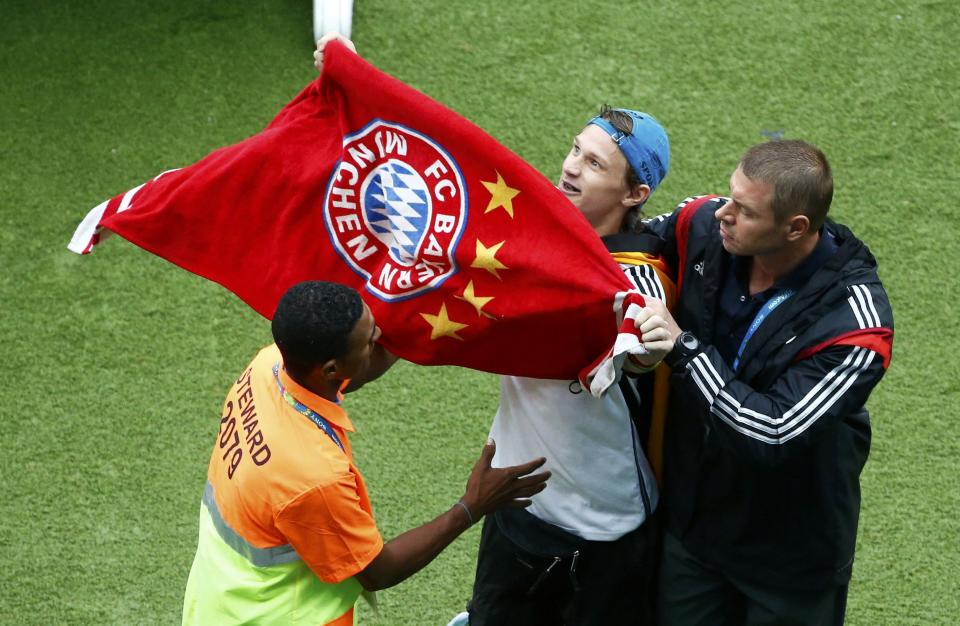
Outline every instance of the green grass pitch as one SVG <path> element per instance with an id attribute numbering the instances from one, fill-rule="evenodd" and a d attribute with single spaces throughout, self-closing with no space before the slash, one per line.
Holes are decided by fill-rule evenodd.
<path id="1" fill-rule="evenodd" d="M 191 163 L 215 148 L 253 135 L 313 76 L 309 0 L 239 1 L 7 0 L 0 11 L 0 338 L 6 355 L 0 362 L 0 624 L 177 624 L 182 594 L 196 542 L 197 513 L 208 457 L 225 388 L 260 346 L 269 342 L 269 326 L 226 291 L 115 238 L 85 259 L 64 247 L 88 209 L 164 170 Z M 893 366 L 871 400 L 875 443 L 863 477 L 864 501 L 848 614 L 850 625 L 960 623 L 960 435 L 958 431 L 958 229 L 960 185 L 960 20 L 953 2 L 930 0 L 819 0 L 754 3 L 729 0 L 576 1 L 357 0 L 353 27 L 358 50 L 371 62 L 470 118 L 554 179 L 570 139 L 601 102 L 640 108 L 657 115 L 672 136 L 672 170 L 648 211 L 664 212 L 688 194 L 723 191 L 742 150 L 772 131 L 817 143 L 833 161 L 837 185 L 833 216 L 851 226 L 875 252 L 894 305 L 897 328 Z M 399 365 L 385 380 L 349 398 L 348 407 L 360 429 L 353 441 L 383 533 L 389 537 L 433 517 L 456 501 L 498 401 L 496 377 L 471 371 Z M 478 533 L 475 527 L 418 576 L 380 595 L 380 613 L 362 612 L 363 625 L 444 624 L 469 598 Z"/>

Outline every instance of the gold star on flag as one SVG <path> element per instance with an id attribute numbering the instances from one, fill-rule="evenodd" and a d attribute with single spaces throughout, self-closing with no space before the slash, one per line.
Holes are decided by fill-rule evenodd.
<path id="1" fill-rule="evenodd" d="M 499 280 L 503 280 L 496 271 L 509 268 L 496 259 L 495 256 L 505 242 L 502 241 L 488 248 L 477 238 L 476 245 L 476 257 L 469 267 L 480 269 L 485 269 Z"/>
<path id="2" fill-rule="evenodd" d="M 449 319 L 445 305 L 445 303 L 443 303 L 438 314 L 434 315 L 424 313 L 420 313 L 424 320 L 431 325 L 432 329 L 431 334 L 431 340 L 435 340 L 441 337 L 448 336 L 462 341 L 464 339 L 456 334 L 461 329 L 468 327 L 468 325 L 455 322 Z"/>
<path id="3" fill-rule="evenodd" d="M 488 213 L 497 208 L 503 208 L 512 219 L 513 213 L 512 199 L 520 193 L 520 190 L 509 187 L 499 172 L 496 172 L 497 178 L 496 183 L 484 181 L 480 181 L 491 194 L 491 198 L 484 213 Z"/>
<path id="4" fill-rule="evenodd" d="M 478 315 L 486 317 L 491 319 L 495 319 L 494 316 L 487 313 L 482 310 L 484 306 L 494 299 L 494 297 L 483 297 L 475 295 L 474 286 L 472 281 L 469 282 L 464 291 L 462 296 L 454 296 L 458 299 L 463 300 L 474 306 Z"/>

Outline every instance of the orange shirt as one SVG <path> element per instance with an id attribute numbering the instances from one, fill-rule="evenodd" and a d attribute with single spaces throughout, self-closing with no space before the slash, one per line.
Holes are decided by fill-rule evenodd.
<path id="1" fill-rule="evenodd" d="M 280 351 L 273 345 L 263 348 L 227 394 L 208 470 L 208 491 L 212 489 L 212 502 L 227 528 L 220 535 L 235 533 L 237 538 L 224 537 L 240 544 L 237 552 L 278 549 L 289 545 L 322 581 L 335 584 L 360 572 L 381 552 L 384 542 L 375 524 L 365 484 L 352 459 L 352 450 L 345 433 L 355 430 L 342 406 L 319 397 L 292 380 L 282 368 Z M 343 450 L 310 419 L 296 410 L 281 394 L 278 381 L 294 399 L 325 417 L 344 446 Z"/>

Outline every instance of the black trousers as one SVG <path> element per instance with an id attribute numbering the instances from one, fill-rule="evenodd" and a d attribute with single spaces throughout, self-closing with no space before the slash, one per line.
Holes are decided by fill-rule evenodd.
<path id="1" fill-rule="evenodd" d="M 545 556 L 524 550 L 504 535 L 493 518 L 489 516 L 485 519 L 481 538 L 473 597 L 469 607 L 471 626 L 585 626 L 623 624 L 645 625 L 654 623 L 653 602 L 658 551 L 656 521 L 650 519 L 640 527 L 617 540 L 609 542 L 584 541 L 573 553 Z"/>
<path id="2" fill-rule="evenodd" d="M 690 553 L 677 538 L 667 532 L 663 539 L 663 554 L 659 579 L 658 620 L 662 626 L 838 626 L 843 625 L 848 585 L 835 585 L 824 589 L 814 590 L 775 588 L 733 578 L 703 563 Z"/>

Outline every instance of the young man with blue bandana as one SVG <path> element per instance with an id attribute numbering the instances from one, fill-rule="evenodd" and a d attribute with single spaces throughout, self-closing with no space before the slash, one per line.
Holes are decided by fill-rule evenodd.
<path id="1" fill-rule="evenodd" d="M 633 374 L 597 400 L 576 381 L 541 380 L 515 377 L 502 377 L 500 406 L 490 432 L 498 447 L 491 466 L 506 468 L 533 449 L 533 458 L 546 457 L 552 471 L 551 487 L 532 498 L 531 515 L 502 515 L 484 524 L 469 623 L 498 625 L 574 624 L 649 623 L 652 613 L 652 584 L 659 537 L 652 519 L 659 497 L 657 481 L 644 447 L 649 445 L 653 466 L 657 466 L 668 381 L 664 371 L 652 372 L 669 350 L 671 344 L 665 318 L 644 307 L 635 320 L 648 353 L 624 367 Z M 673 305 L 674 285 L 658 255 L 663 241 L 642 229 L 640 209 L 668 172 L 670 151 L 666 132 L 651 115 L 637 111 L 604 107 L 574 139 L 557 186 L 603 240 L 631 283 L 644 295 Z M 314 62 L 320 70 L 326 43 L 336 38 L 355 51 L 353 43 L 333 33 L 318 41 Z M 466 614 L 460 614 L 450 624 L 465 624 Z"/>
<path id="2" fill-rule="evenodd" d="M 552 482 L 525 511 L 508 512 L 490 517 L 484 523 L 469 621 L 472 626 L 645 623 L 652 622 L 652 588 L 658 544 L 654 515 L 659 497 L 656 476 L 644 448 L 652 440 L 651 457 L 657 458 L 663 410 L 653 411 L 655 374 L 651 371 L 666 352 L 655 348 L 664 331 L 662 319 L 645 310 L 638 322 L 651 353 L 632 365 L 636 379 L 627 378 L 598 400 L 575 381 L 543 380 L 507 376 L 502 378 L 500 404 L 490 432 L 499 444 L 493 465 L 508 466 L 535 453 L 547 457 Z M 558 187 L 603 239 L 629 279 L 643 295 L 672 303 L 674 287 L 659 259 L 660 239 L 641 230 L 640 209 L 669 170 L 669 144 L 665 131 L 654 118 L 642 112 L 604 107 L 577 135 L 563 165 Z"/>

